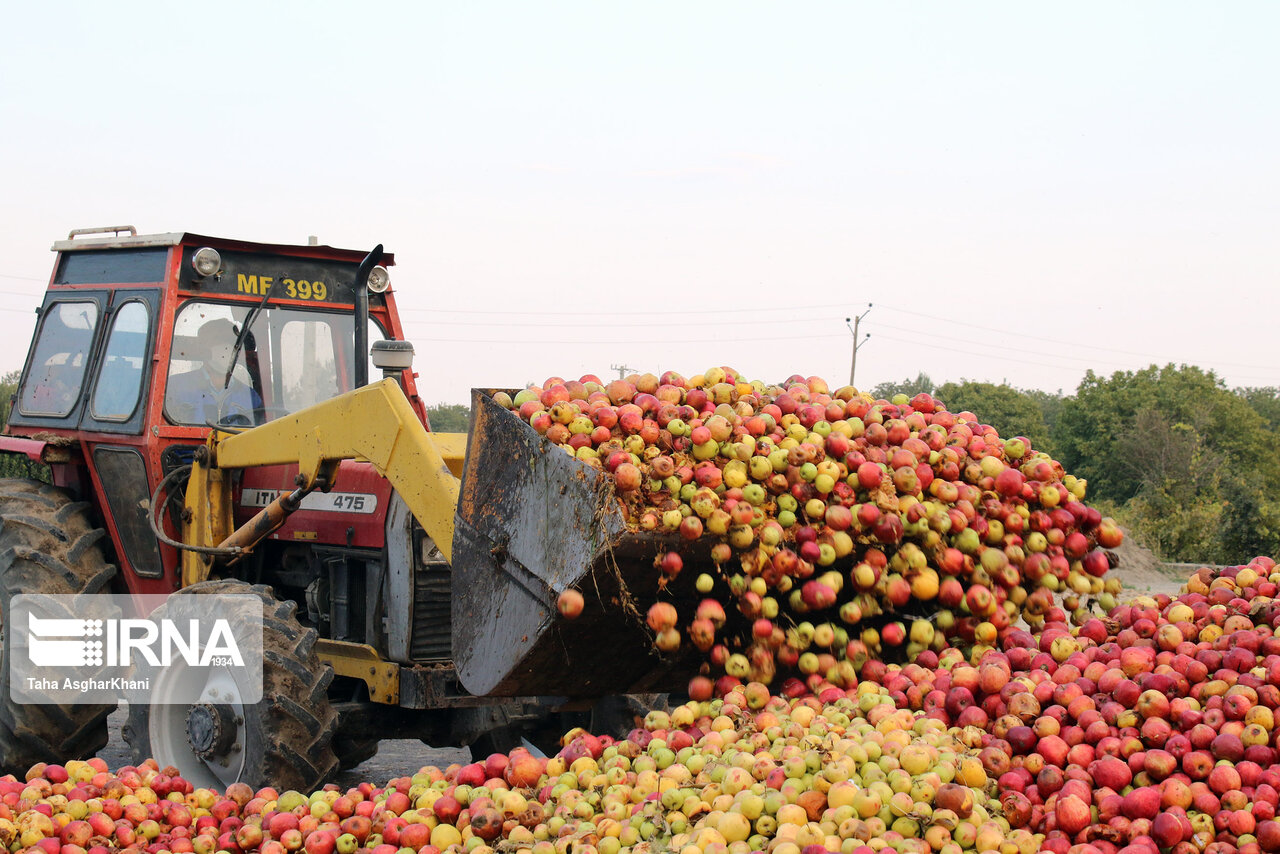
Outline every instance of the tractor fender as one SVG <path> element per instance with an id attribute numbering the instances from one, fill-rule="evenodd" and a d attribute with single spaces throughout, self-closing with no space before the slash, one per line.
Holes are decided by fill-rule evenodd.
<path id="1" fill-rule="evenodd" d="M 45 453 L 46 448 L 57 447 L 50 443 L 42 440 L 8 436 L 0 436 L 0 452 L 25 454 L 32 462 L 42 463 L 46 462 Z"/>

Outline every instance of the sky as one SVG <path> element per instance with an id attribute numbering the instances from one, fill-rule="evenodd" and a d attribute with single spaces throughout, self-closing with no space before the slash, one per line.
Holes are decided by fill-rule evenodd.
<path id="1" fill-rule="evenodd" d="M 380 242 L 397 255 L 392 280 L 428 403 L 466 403 L 470 387 L 519 387 L 552 376 L 735 367 L 746 377 L 775 382 L 794 373 L 847 382 L 854 340 L 844 318 L 862 314 L 855 384 L 862 388 L 927 373 L 936 383 L 968 379 L 1072 393 L 1084 376 L 1175 362 L 1211 368 L 1230 386 L 1280 386 L 1276 330 L 1280 312 L 1280 51 L 1280 5 L 1272 2 L 876 3 L 647 2 L 26 3 L 7 8 L 0 40 L 0 294 L 0 372 L 21 368 L 53 257 L 49 247 L 73 228 L 130 223 L 143 232 L 187 231 L 250 240 L 369 248 Z"/>

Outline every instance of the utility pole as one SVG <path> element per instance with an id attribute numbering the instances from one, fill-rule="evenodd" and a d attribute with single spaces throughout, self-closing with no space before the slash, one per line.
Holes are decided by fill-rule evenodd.
<path id="1" fill-rule="evenodd" d="M 616 371 L 620 380 L 625 378 L 628 374 L 635 373 L 635 369 L 629 367 L 624 365 L 612 364 L 609 369 Z"/>
<path id="2" fill-rule="evenodd" d="M 856 366 L 856 359 L 858 351 L 863 344 L 869 339 L 871 333 L 867 333 L 863 339 L 859 342 L 858 335 L 858 327 L 860 322 L 870 311 L 872 307 L 872 303 L 868 303 L 868 308 L 860 315 L 854 318 L 846 317 L 846 325 L 850 330 L 853 340 L 849 383 L 850 387 L 854 385 L 854 381 Z"/>

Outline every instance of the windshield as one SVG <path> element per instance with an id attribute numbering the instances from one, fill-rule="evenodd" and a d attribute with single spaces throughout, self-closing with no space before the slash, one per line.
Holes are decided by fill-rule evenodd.
<path id="1" fill-rule="evenodd" d="M 251 307 L 193 300 L 181 306 L 175 320 L 164 412 L 175 424 L 251 426 L 294 412 L 353 389 L 354 318 L 352 314 L 266 306 L 255 316 L 238 355 L 234 348 Z M 369 341 L 385 337 L 380 327 L 370 319 Z"/>

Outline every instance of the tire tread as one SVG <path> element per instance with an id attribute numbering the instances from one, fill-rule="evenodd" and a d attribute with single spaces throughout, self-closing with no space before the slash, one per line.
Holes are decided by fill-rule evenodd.
<path id="1" fill-rule="evenodd" d="M 73 500 L 64 490 L 34 480 L 0 478 L 0 605 L 7 620 L 10 598 L 21 593 L 62 594 L 94 594 L 106 591 L 117 569 L 105 560 L 101 545 L 106 532 L 91 523 L 89 503 Z M 0 773 L 23 774 L 33 763 L 93 757 L 109 739 L 105 720 L 115 706 L 82 704 L 38 705 L 14 703 L 11 694 L 7 661 L 0 676 Z"/>
<path id="2" fill-rule="evenodd" d="M 255 594 L 262 602 L 264 658 L 263 697 L 257 708 L 265 743 L 263 752 L 246 771 L 246 782 L 253 786 L 272 785 L 279 789 L 316 790 L 335 775 L 339 765 L 333 742 L 339 718 L 328 702 L 327 689 L 333 678 L 333 670 L 320 662 L 314 650 L 317 633 L 297 623 L 295 602 L 276 599 L 272 587 L 228 579 L 204 581 L 179 591 L 183 595 Z M 131 708 L 124 735 L 140 761 L 150 754 L 146 709 Z"/>

